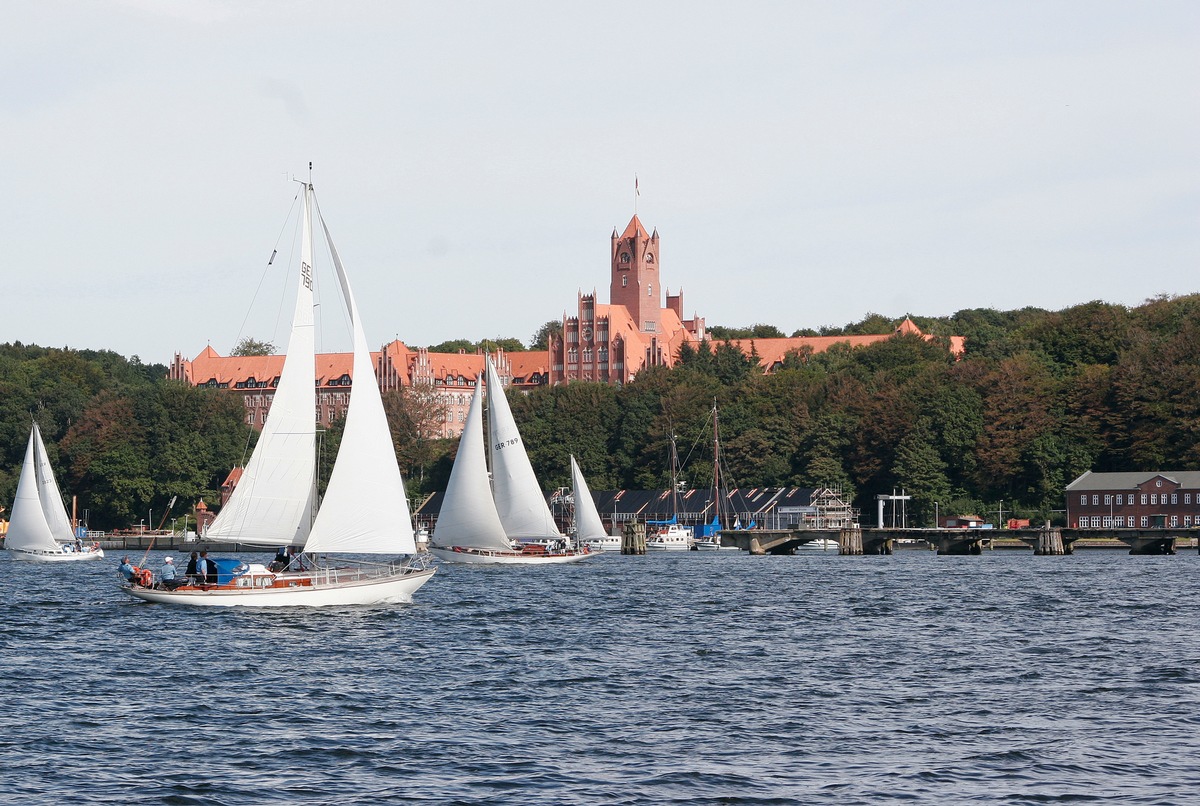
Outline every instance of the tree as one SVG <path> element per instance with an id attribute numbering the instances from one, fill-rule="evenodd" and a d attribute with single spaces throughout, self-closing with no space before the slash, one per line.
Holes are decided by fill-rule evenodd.
<path id="1" fill-rule="evenodd" d="M 274 344 L 270 342 L 257 340 L 251 337 L 244 337 L 235 345 L 230 354 L 232 356 L 265 356 L 273 354 L 276 349 Z"/>
<path id="2" fill-rule="evenodd" d="M 562 332 L 562 320 L 550 320 L 541 326 L 535 333 L 531 339 L 529 346 L 529 350 L 545 350 L 549 349 L 549 343 L 552 336 L 561 336 Z"/>

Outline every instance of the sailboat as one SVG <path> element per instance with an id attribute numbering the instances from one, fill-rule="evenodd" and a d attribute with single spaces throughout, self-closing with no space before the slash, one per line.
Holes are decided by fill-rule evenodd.
<path id="1" fill-rule="evenodd" d="M 571 454 L 570 459 L 574 513 L 575 538 L 578 545 L 587 547 L 592 550 L 620 550 L 622 538 L 607 534 L 585 479 L 575 457 Z"/>
<path id="2" fill-rule="evenodd" d="M 77 540 L 50 465 L 38 425 L 34 421 L 31 431 L 14 500 L 4 547 L 14 559 L 39 562 L 56 562 L 102 559 L 105 552 L 96 544 L 85 546 Z"/>
<path id="3" fill-rule="evenodd" d="M 728 517 L 725 511 L 726 491 L 722 486 L 721 459 L 719 432 L 718 409 L 715 399 L 711 411 L 713 426 L 713 519 L 704 530 L 704 534 L 695 540 L 694 549 L 700 551 L 723 550 L 737 550 L 737 546 L 722 546 L 720 531 Z M 740 528 L 740 523 L 735 520 L 735 528 Z"/>
<path id="4" fill-rule="evenodd" d="M 297 274 L 297 296 L 286 358 L 267 420 L 237 487 L 206 533 L 207 539 L 268 547 L 301 546 L 300 561 L 277 573 L 258 563 L 235 563 L 211 585 L 189 584 L 170 590 L 132 585 L 124 587 L 132 596 L 152 602 L 208 606 L 315 606 L 375 604 L 407 601 L 434 573 L 416 553 L 411 517 L 360 315 L 350 284 L 325 222 L 317 210 L 353 332 L 353 382 L 340 446 L 324 497 L 316 506 L 316 422 L 312 218 L 316 204 L 312 183 L 303 182 L 301 262 Z M 331 555 L 370 555 L 397 559 L 371 561 L 340 559 L 335 563 Z"/>
<path id="5" fill-rule="evenodd" d="M 678 523 L 678 478 L 679 462 L 675 435 L 671 433 L 671 477 L 672 517 L 667 521 L 648 522 L 660 527 L 646 537 L 646 547 L 647 551 L 663 551 L 690 550 L 693 546 L 692 532 Z"/>
<path id="6" fill-rule="evenodd" d="M 443 561 L 471 564 L 557 564 L 575 562 L 590 556 L 589 552 L 572 548 L 558 529 L 533 472 L 493 364 L 485 356 L 486 390 L 478 377 L 451 474 L 432 537 L 430 552 Z M 483 429 L 483 396 L 487 394 L 492 470 L 489 480 Z"/>

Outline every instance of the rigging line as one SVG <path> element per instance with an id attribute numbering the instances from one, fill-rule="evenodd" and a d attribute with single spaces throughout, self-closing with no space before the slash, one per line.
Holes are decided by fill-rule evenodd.
<path id="1" fill-rule="evenodd" d="M 294 197 L 282 227 L 276 239 L 272 253 L 264 267 L 257 286 L 247 309 L 238 334 L 239 343 L 244 336 L 247 323 L 253 310 L 254 304 L 277 254 L 279 245 L 286 230 L 299 195 L 298 193 Z"/>

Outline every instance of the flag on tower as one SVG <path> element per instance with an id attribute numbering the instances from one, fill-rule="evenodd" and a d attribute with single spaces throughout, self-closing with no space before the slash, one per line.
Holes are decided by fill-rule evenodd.
<path id="1" fill-rule="evenodd" d="M 636 175 L 635 176 L 635 194 L 639 196 L 640 196 L 640 191 L 638 187 L 638 179 Z"/>

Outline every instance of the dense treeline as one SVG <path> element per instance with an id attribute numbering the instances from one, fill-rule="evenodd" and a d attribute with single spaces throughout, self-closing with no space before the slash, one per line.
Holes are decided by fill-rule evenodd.
<path id="1" fill-rule="evenodd" d="M 872 519 L 874 495 L 902 488 L 914 497 L 908 512 L 914 523 L 930 523 L 934 510 L 996 517 L 998 510 L 1040 520 L 1063 508 L 1063 487 L 1084 471 L 1196 469 L 1200 460 L 1200 296 L 1156 298 L 1136 308 L 1093 302 L 1060 311 L 971 309 L 943 318 L 912 317 L 919 327 L 938 338 L 896 337 L 866 348 L 837 347 L 816 355 L 790 354 L 781 370 L 763 376 L 756 359 L 719 340 L 699 350 L 684 348 L 676 369 L 651 369 L 623 388 L 582 382 L 509 395 L 535 469 L 548 488 L 568 485 L 568 454 L 576 454 L 594 489 L 661 487 L 668 483 L 671 434 L 675 435 L 688 484 L 701 488 L 711 484 L 711 410 L 718 405 L 725 465 L 737 486 L 839 485 Z M 124 527 L 163 511 L 170 496 L 179 495 L 178 515 L 202 496 L 211 502 L 229 469 L 247 455 L 253 439 L 237 396 L 166 381 L 164 368 L 109 353 L 38 348 L 0 344 L 0 504 L 11 502 L 32 416 L 37 417 L 65 494 L 77 494 L 95 528 Z M 385 399 L 398 457 L 414 500 L 446 485 L 456 441 L 434 439 L 441 415 L 435 396 L 412 390 Z M 856 324 L 820 330 L 821 335 L 891 333 L 897 322 L 872 313 Z M 767 325 L 716 330 L 729 338 L 776 338 L 779 331 Z M 966 354 L 956 361 L 947 348 L 949 335 L 966 336 Z M 334 453 L 341 432 L 336 424 L 324 438 L 326 456 Z"/>
<path id="2" fill-rule="evenodd" d="M 152 510 L 158 522 L 172 496 L 179 496 L 174 515 L 183 516 L 202 496 L 212 503 L 231 466 L 240 461 L 252 435 L 244 422 L 240 398 L 217 391 L 198 389 L 166 380 L 166 367 L 160 364 L 146 365 L 111 352 L 44 348 L 17 343 L 0 345 L 0 503 L 11 506 L 33 418 L 37 419 L 63 494 L 77 496 L 81 518 L 86 510 L 91 529 L 124 528 L 148 519 Z"/>
<path id="3" fill-rule="evenodd" d="M 719 410 L 723 453 L 737 486 L 839 484 L 872 521 L 874 495 L 902 488 L 914 497 L 908 513 L 918 523 L 931 523 L 935 509 L 995 517 L 1000 510 L 1036 519 L 1051 518 L 1064 507 L 1063 487 L 1084 471 L 1195 469 L 1200 463 L 1200 296 L 1156 298 L 1136 308 L 1093 302 L 1056 312 L 1030 308 L 1016 311 L 964 310 L 945 318 L 912 317 L 921 330 L 943 338 L 898 337 L 861 349 L 835 348 L 818 355 L 790 355 L 783 369 L 765 377 L 755 369 L 753 360 L 723 342 L 699 351 L 685 349 L 675 370 L 648 370 L 624 388 L 578 383 L 510 396 L 532 458 L 547 486 L 567 485 L 569 451 L 575 452 L 595 488 L 666 486 L 670 432 L 677 435 L 681 453 L 694 453 L 684 472 L 691 486 L 711 484 L 709 415 L 715 399 Z M 887 333 L 897 324 L 873 314 L 840 333 Z M 966 354 L 954 361 L 944 336 L 966 336 Z M 763 325 L 753 331 L 776 335 Z"/>

